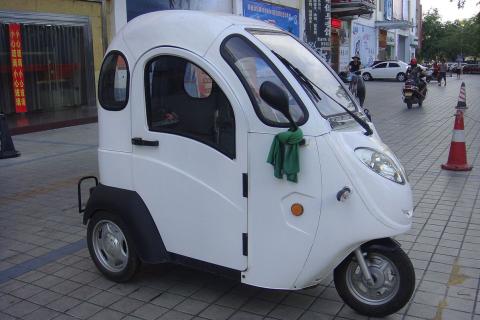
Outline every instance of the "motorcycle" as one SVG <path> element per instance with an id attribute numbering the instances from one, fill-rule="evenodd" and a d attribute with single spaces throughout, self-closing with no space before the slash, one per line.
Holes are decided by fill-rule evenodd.
<path id="1" fill-rule="evenodd" d="M 423 87 L 419 86 L 423 80 L 420 77 L 417 82 L 413 77 L 408 77 L 402 89 L 403 101 L 407 104 L 407 108 L 410 109 L 412 108 L 413 104 L 418 104 L 419 107 L 423 107 L 422 106 L 427 94 L 427 86 L 425 82 Z"/>

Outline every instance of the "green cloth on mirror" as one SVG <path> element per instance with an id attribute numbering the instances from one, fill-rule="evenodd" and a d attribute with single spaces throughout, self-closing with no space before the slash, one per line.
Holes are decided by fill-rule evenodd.
<path id="1" fill-rule="evenodd" d="M 286 175 L 288 181 L 297 182 L 297 175 L 300 171 L 299 156 L 299 145 L 303 138 L 303 133 L 299 127 L 296 131 L 288 131 L 277 134 L 274 138 L 268 155 L 267 162 L 273 165 L 274 169 L 274 176 L 279 179 L 283 179 L 283 175 Z"/>

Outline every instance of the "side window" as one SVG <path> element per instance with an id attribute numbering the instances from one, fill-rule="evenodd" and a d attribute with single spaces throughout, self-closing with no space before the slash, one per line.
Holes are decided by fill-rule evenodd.
<path id="1" fill-rule="evenodd" d="M 112 111 L 118 111 L 124 108 L 128 102 L 129 88 L 129 73 L 128 64 L 124 56 L 119 51 L 111 51 L 105 58 L 100 71 L 98 92 L 100 105 L 105 109 Z"/>
<path id="2" fill-rule="evenodd" d="M 268 125 L 285 127 L 289 125 L 288 120 L 278 111 L 272 108 L 261 98 L 259 93 L 260 87 L 265 81 L 269 81 L 273 82 L 279 86 L 288 94 L 290 111 L 294 121 L 301 125 L 306 122 L 308 115 L 304 106 L 299 103 L 300 99 L 296 95 L 284 79 L 279 77 L 279 72 L 275 70 L 263 55 L 250 44 L 240 36 L 234 36 L 225 41 L 222 47 L 222 55 L 238 75 L 246 88 L 256 112 L 260 119 Z"/>
<path id="3" fill-rule="evenodd" d="M 182 58 L 173 56 L 159 56 L 150 61 L 147 65 L 145 71 L 145 90 L 148 126 L 150 131 L 163 132 L 184 136 L 206 144 L 216 149 L 232 159 L 235 158 L 235 122 L 233 110 L 226 96 L 215 82 L 204 70 L 192 63 Z"/>
<path id="4" fill-rule="evenodd" d="M 387 63 L 380 63 L 375 66 L 373 67 L 376 69 L 385 68 L 387 67 Z"/>
<path id="5" fill-rule="evenodd" d="M 397 68 L 401 66 L 397 63 L 389 63 L 389 67 L 393 68 Z"/>

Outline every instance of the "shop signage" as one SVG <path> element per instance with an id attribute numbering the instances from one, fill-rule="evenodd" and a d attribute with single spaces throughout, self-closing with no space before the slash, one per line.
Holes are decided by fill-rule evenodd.
<path id="1" fill-rule="evenodd" d="M 243 0 L 243 16 L 249 17 L 267 22 L 275 25 L 299 37 L 299 9 L 288 7 L 252 0 Z"/>
<path id="2" fill-rule="evenodd" d="M 359 55 L 363 66 L 370 66 L 374 62 L 376 55 L 376 35 L 375 28 L 359 24 L 360 23 L 352 22 L 352 45 L 351 52 L 352 56 Z"/>
<path id="3" fill-rule="evenodd" d="M 393 10 L 393 0 L 384 0 L 384 19 L 390 21 L 392 20 Z"/>
<path id="4" fill-rule="evenodd" d="M 331 47 L 330 43 L 331 27 L 330 17 L 331 8 L 331 4 L 330 0 L 305 0 L 305 10 L 306 14 L 305 29 L 305 36 L 304 40 L 327 62 L 330 62 L 331 56 Z"/>
<path id="5" fill-rule="evenodd" d="M 10 23 L 9 26 L 10 55 L 11 57 L 13 93 L 15 105 L 15 109 L 17 113 L 23 113 L 27 112 L 26 103 L 24 83 L 24 72 L 22 54 L 21 35 L 20 28 L 20 24 L 16 23 Z"/>
<path id="6" fill-rule="evenodd" d="M 331 24 L 332 28 L 339 29 L 340 29 L 342 25 L 342 21 L 340 19 L 332 18 L 331 20 Z"/>
<path id="7" fill-rule="evenodd" d="M 403 0 L 393 0 L 393 19 L 398 20 L 402 20 L 403 16 Z"/>
<path id="8" fill-rule="evenodd" d="M 402 14 L 403 18 L 403 20 L 407 20 L 408 22 L 409 18 L 409 11 L 408 0 L 403 0 L 402 8 L 403 12 Z"/>

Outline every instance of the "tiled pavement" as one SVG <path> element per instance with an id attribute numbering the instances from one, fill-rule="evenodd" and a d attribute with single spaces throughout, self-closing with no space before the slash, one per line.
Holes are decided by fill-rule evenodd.
<path id="1" fill-rule="evenodd" d="M 267 290 L 243 285 L 236 281 L 177 266 L 148 266 L 129 284 L 116 284 L 105 279 L 97 272 L 84 246 L 85 229 L 76 208 L 76 182 L 79 177 L 96 173 L 96 125 L 92 124 L 13 137 L 16 145 L 23 155 L 18 159 L 0 160 L 0 319 L 176 319 L 365 319 L 343 304 L 329 278 L 316 288 L 294 292 Z M 450 77 L 447 87 L 438 87 L 435 82 L 429 85 L 429 96 L 423 108 L 406 109 L 400 100 L 400 84 L 391 82 L 372 82 L 367 85 L 367 99 L 375 124 L 383 139 L 395 152 L 406 168 L 413 187 L 416 207 L 413 230 L 398 238 L 413 261 L 417 276 L 417 289 L 411 302 L 397 314 L 387 319 L 480 320 L 479 280 L 480 276 L 480 173 L 479 147 L 480 143 L 480 76 L 465 76 L 469 109 L 465 121 L 469 161 L 474 165 L 473 171 L 465 173 L 442 171 L 439 165 L 446 161 L 453 125 L 453 107 L 456 103 L 460 82 Z"/>

